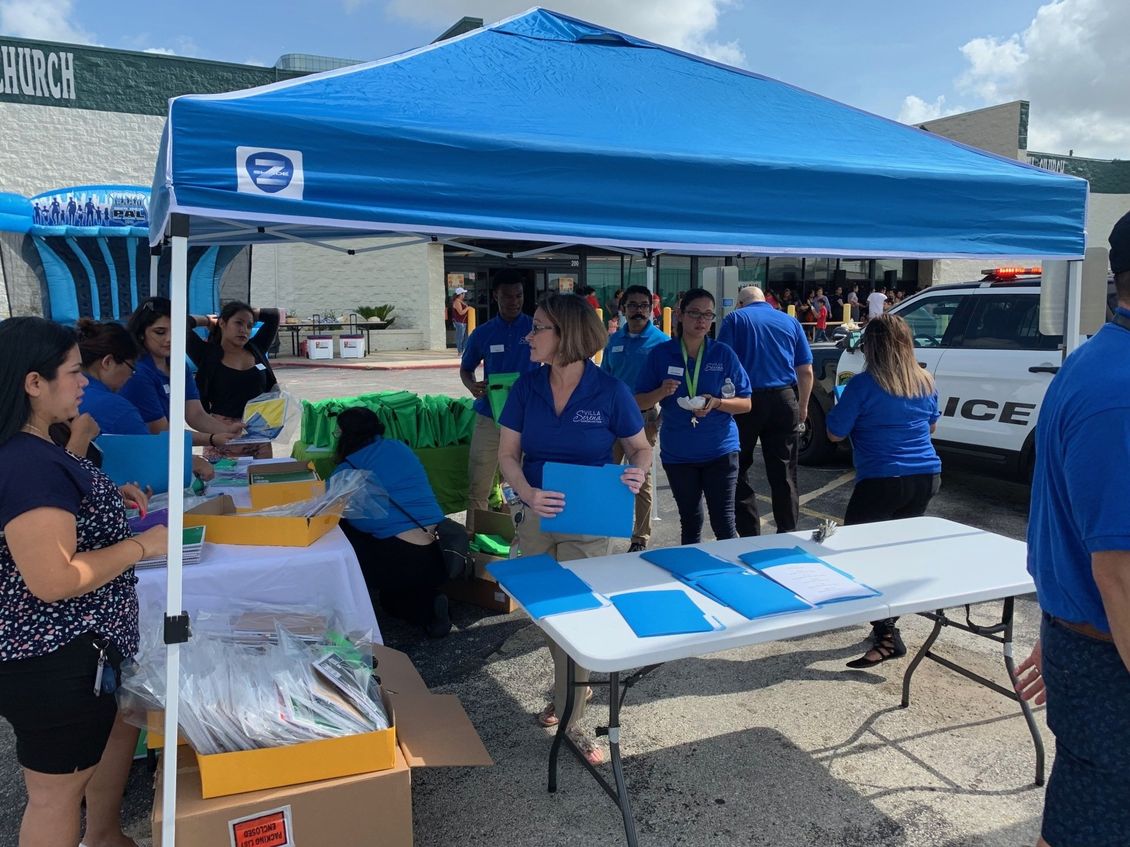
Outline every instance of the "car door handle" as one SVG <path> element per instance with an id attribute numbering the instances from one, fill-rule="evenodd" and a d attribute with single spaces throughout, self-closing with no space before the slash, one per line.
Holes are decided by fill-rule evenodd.
<path id="1" fill-rule="evenodd" d="M 1028 368 L 1029 373 L 1045 373 L 1056 374 L 1060 370 L 1059 366 L 1044 365 L 1040 366 L 1033 366 Z"/>

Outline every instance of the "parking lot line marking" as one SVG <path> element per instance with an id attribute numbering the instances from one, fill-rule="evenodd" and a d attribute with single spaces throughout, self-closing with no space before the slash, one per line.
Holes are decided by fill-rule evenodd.
<path id="1" fill-rule="evenodd" d="M 803 505 L 822 495 L 834 490 L 855 479 L 855 471 L 853 470 L 845 473 L 819 488 L 800 496 L 799 503 Z"/>

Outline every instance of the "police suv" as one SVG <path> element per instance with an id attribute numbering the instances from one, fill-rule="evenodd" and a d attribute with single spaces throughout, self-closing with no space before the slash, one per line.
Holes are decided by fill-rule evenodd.
<path id="1" fill-rule="evenodd" d="M 929 287 L 890 311 L 905 319 L 911 327 L 918 364 L 932 372 L 938 390 L 940 418 L 933 438 L 939 450 L 974 456 L 1029 479 L 1034 458 L 1034 430 L 1043 396 L 1062 361 L 1061 338 L 1040 333 L 1040 283 L 1039 268 L 990 270 L 982 281 Z M 834 447 L 826 442 L 824 415 L 833 400 L 827 394 L 833 385 L 843 385 L 864 367 L 864 356 L 857 348 L 858 336 L 846 338 L 835 351 L 813 349 L 819 388 L 815 389 L 809 415 L 818 414 L 802 442 L 803 459 L 812 464 L 828 457 Z M 836 357 L 834 380 L 829 359 Z"/>

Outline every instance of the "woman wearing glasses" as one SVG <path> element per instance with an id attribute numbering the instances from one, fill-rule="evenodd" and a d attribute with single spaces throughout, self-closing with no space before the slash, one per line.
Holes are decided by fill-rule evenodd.
<path id="1" fill-rule="evenodd" d="M 679 511 L 682 545 L 700 542 L 703 522 L 702 502 L 705 497 L 712 530 L 718 540 L 737 537 L 735 522 L 735 495 L 738 467 L 739 436 L 733 416 L 751 410 L 751 389 L 748 376 L 730 346 L 707 338 L 715 317 L 713 296 L 703 289 L 693 289 L 684 295 L 678 310 L 678 337 L 651 350 L 636 382 L 636 400 L 641 408 L 649 408 L 658 402 L 661 408 L 662 432 L 660 457 Z"/>
<path id="2" fill-rule="evenodd" d="M 547 553 L 560 561 L 607 555 L 610 550 L 609 538 L 542 531 L 540 521 L 560 513 L 565 506 L 563 493 L 542 490 L 542 470 L 546 461 L 599 467 L 612 462 L 612 445 L 619 440 L 629 461 L 620 480 L 636 495 L 651 464 L 652 451 L 644 433 L 642 416 L 627 385 L 589 361 L 603 346 L 608 336 L 599 318 L 583 297 L 573 294 L 559 294 L 546 297 L 534 313 L 532 330 L 527 337 L 531 361 L 544 366 L 521 376 L 514 384 L 500 418 L 499 464 L 503 475 L 524 504 L 515 516 L 519 546 L 524 556 Z M 539 724 L 548 727 L 557 725 L 567 697 L 567 656 L 551 642 L 549 648 L 555 664 L 554 698 L 538 716 Z M 602 750 L 573 728 L 584 712 L 589 692 L 577 698 L 570 720 L 570 736 L 591 764 L 603 762 Z M 590 672 L 577 667 L 576 682 L 586 683 Z"/>
<path id="3" fill-rule="evenodd" d="M 918 365 L 909 326 L 903 318 L 885 313 L 869 320 L 861 345 L 867 369 L 850 380 L 827 417 L 827 435 L 832 442 L 851 437 L 856 471 L 856 484 L 846 510 L 844 525 L 922 516 L 940 486 L 941 463 L 930 438 L 939 417 L 938 398 L 931 374 Z M 896 626 L 897 617 L 872 622 L 872 648 L 862 657 L 847 664 L 852 668 L 867 668 L 904 655 L 906 650 Z"/>

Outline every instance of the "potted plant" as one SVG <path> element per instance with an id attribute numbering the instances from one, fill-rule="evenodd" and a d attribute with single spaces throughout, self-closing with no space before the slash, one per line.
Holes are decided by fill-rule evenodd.
<path id="1" fill-rule="evenodd" d="M 396 318 L 390 316 L 396 307 L 388 303 L 378 306 L 361 306 L 356 308 L 355 312 L 369 323 L 376 329 L 383 329 L 391 326 Z"/>

